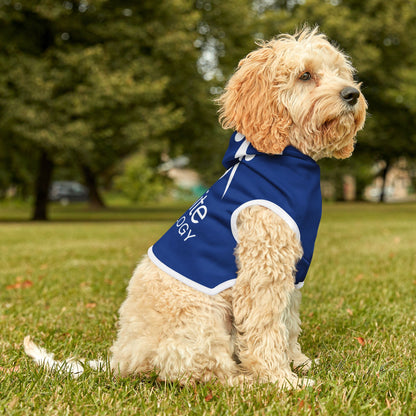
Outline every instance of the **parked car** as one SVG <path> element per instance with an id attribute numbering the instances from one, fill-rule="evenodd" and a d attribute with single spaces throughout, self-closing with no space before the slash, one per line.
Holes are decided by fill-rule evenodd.
<path id="1" fill-rule="evenodd" d="M 81 184 L 77 182 L 73 181 L 56 181 L 52 183 L 49 193 L 49 200 L 59 202 L 64 205 L 66 205 L 71 202 L 78 202 L 87 201 L 89 193 L 87 188 Z"/>

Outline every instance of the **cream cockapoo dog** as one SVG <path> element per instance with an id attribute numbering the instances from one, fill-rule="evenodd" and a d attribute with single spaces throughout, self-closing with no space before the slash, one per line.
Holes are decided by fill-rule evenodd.
<path id="1" fill-rule="evenodd" d="M 144 374 L 156 370 L 161 380 L 202 381 L 216 380 L 229 384 L 259 381 L 276 383 L 283 387 L 307 385 L 311 381 L 297 377 L 290 366 L 310 368 L 311 360 L 302 353 L 298 340 L 300 332 L 299 306 L 301 298 L 300 290 L 310 262 L 321 212 L 318 159 L 325 157 L 346 158 L 353 152 L 356 134 L 364 125 L 367 105 L 359 87 L 353 78 L 354 70 L 348 58 L 316 30 L 305 28 L 294 36 L 283 35 L 262 44 L 241 61 L 219 100 L 222 126 L 235 130 L 224 160 L 227 171 L 219 181 L 184 214 L 152 248 L 136 269 L 128 287 L 128 295 L 121 307 L 118 336 L 111 349 L 110 366 L 120 376 Z M 36 347 L 28 337 L 25 341 L 26 352 L 35 357 Z"/>

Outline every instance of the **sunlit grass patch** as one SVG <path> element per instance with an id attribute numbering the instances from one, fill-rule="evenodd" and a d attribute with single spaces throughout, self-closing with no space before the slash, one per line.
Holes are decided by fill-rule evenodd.
<path id="1" fill-rule="evenodd" d="M 409 415 L 416 413 L 416 377 L 414 368 L 416 321 L 414 302 L 416 298 L 416 205 L 358 205 L 326 205 L 311 269 L 303 289 L 302 317 L 304 330 L 300 339 L 306 354 L 320 359 L 320 365 L 312 369 L 308 376 L 316 380 L 316 386 L 300 391 L 282 392 L 273 385 L 258 385 L 246 389 L 224 387 L 213 384 L 180 387 L 175 383 L 158 383 L 156 377 L 116 379 L 108 371 L 98 372 L 87 369 L 78 379 L 37 368 L 23 352 L 22 342 L 25 335 L 31 334 L 37 343 L 56 354 L 58 360 L 72 355 L 92 359 L 105 356 L 116 335 L 117 310 L 124 298 L 126 285 L 137 262 L 148 248 L 177 218 L 183 207 L 172 207 L 171 211 L 153 209 L 146 213 L 130 212 L 129 221 L 113 220 L 108 212 L 105 221 L 87 221 L 80 212 L 69 213 L 72 221 L 43 224 L 16 222 L 0 224 L 0 414 L 69 414 L 106 415 L 155 414 L 236 415 L 259 414 L 380 415 L 384 414 Z M 153 221 L 147 217 L 153 210 Z"/>

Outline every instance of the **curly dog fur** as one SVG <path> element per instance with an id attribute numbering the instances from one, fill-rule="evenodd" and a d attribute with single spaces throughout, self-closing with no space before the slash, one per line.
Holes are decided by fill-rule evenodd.
<path id="1" fill-rule="evenodd" d="M 199 292 L 174 279 L 158 268 L 146 256 L 136 269 L 129 285 L 127 298 L 121 307 L 118 337 L 111 349 L 111 367 L 121 375 L 146 373 L 156 368 L 162 380 L 199 381 L 218 380 L 223 383 L 236 384 L 255 381 L 274 382 L 283 387 L 311 384 L 309 380 L 300 378 L 292 372 L 290 364 L 308 369 L 312 362 L 301 351 L 298 341 L 300 331 L 299 307 L 301 294 L 294 286 L 295 265 L 302 255 L 302 247 L 285 221 L 264 207 L 254 206 L 245 209 L 238 217 L 238 233 L 240 240 L 235 252 L 239 271 L 235 286 L 213 296 Z M 353 106 L 339 95 L 348 86 L 360 91 L 353 78 L 354 71 L 348 58 L 328 42 L 324 35 L 306 28 L 294 36 L 282 35 L 266 43 L 243 59 L 219 100 L 221 121 L 224 128 L 231 128 L 242 133 L 258 151 L 279 155 L 289 144 L 316 160 L 323 157 L 347 158 L 353 152 L 356 133 L 363 127 L 367 106 L 361 92 Z"/>
<path id="2" fill-rule="evenodd" d="M 113 371 L 121 376 L 147 373 L 156 370 L 161 380 L 177 380 L 181 382 L 214 380 L 231 385 L 256 382 L 272 382 L 281 387 L 295 387 L 313 384 L 311 380 L 299 377 L 292 369 L 291 365 L 308 370 L 313 362 L 302 353 L 298 340 L 300 329 L 299 309 L 301 294 L 294 284 L 297 263 L 303 254 L 302 247 L 294 232 L 282 218 L 267 208 L 260 206 L 249 206 L 239 213 L 237 223 L 239 242 L 235 250 L 238 273 L 235 285 L 215 295 L 209 295 L 196 290 L 173 278 L 160 269 L 146 256 L 138 266 L 129 284 L 127 297 L 120 309 L 118 336 L 111 349 L 110 365 Z M 353 152 L 356 134 L 364 125 L 367 105 L 358 85 L 353 78 L 354 70 L 348 58 L 315 29 L 305 28 L 293 36 L 282 35 L 268 42 L 261 43 L 259 48 L 242 59 L 219 99 L 221 126 L 239 131 L 258 151 L 270 154 L 280 154 L 289 144 L 315 160 L 325 157 L 346 158 Z M 34 357 L 39 350 L 33 349 L 28 337 L 25 341 L 26 351 Z"/>

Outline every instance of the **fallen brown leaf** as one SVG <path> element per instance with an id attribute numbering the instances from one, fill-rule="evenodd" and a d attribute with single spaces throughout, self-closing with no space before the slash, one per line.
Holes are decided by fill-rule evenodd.
<path id="1" fill-rule="evenodd" d="M 23 281 L 17 281 L 16 283 L 6 286 L 6 290 L 12 290 L 24 288 L 23 289 L 33 286 L 33 282 L 29 280 L 25 280 Z"/>
<path id="2" fill-rule="evenodd" d="M 361 346 L 364 346 L 366 344 L 365 340 L 361 337 L 355 337 L 355 338 Z"/>
<path id="3" fill-rule="evenodd" d="M 92 302 L 90 303 L 88 303 L 84 306 L 87 308 L 92 309 L 96 307 L 97 305 L 96 303 Z"/>
<path id="4" fill-rule="evenodd" d="M 6 290 L 10 290 L 17 289 L 17 285 L 19 284 L 15 283 L 17 284 L 8 285 L 6 286 Z"/>
<path id="5" fill-rule="evenodd" d="M 353 316 L 353 311 L 352 310 L 348 308 L 346 311 L 350 316 Z"/>
<path id="6" fill-rule="evenodd" d="M 208 402 L 212 400 L 213 398 L 213 394 L 211 390 L 209 390 L 209 392 L 207 396 L 205 397 L 205 401 Z"/>

